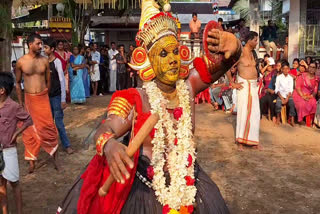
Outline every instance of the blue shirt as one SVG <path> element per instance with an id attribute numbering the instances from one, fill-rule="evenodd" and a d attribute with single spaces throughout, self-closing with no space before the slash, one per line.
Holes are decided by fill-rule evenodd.
<path id="1" fill-rule="evenodd" d="M 97 51 L 93 52 L 91 52 L 92 60 L 92 61 L 96 61 L 99 65 L 100 61 L 100 53 Z"/>

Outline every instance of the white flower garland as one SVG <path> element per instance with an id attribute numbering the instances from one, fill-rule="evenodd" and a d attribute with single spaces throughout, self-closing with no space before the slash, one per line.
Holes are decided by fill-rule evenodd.
<path id="1" fill-rule="evenodd" d="M 184 80 L 179 80 L 177 83 L 177 95 L 179 99 L 179 107 L 183 108 L 183 113 L 177 124 L 177 129 L 174 128 L 173 120 L 165 108 L 165 104 L 168 102 L 162 95 L 161 91 L 153 81 L 144 83 L 143 88 L 145 88 L 148 96 L 151 107 L 151 113 L 159 113 L 160 119 L 155 126 L 156 131 L 153 139 L 151 143 L 153 144 L 151 165 L 153 166 L 154 173 L 152 185 L 158 200 L 163 206 L 168 205 L 171 209 L 179 210 L 181 206 L 187 206 L 192 205 L 195 201 L 196 189 L 195 185 L 187 186 L 185 177 L 190 176 L 193 180 L 194 178 L 195 145 L 193 139 L 190 101 L 190 97 L 188 88 Z M 170 176 L 170 184 L 167 188 L 163 168 L 167 158 L 168 169 Z M 190 154 L 192 158 L 192 163 L 190 167 L 188 167 L 188 157 Z M 178 141 L 177 145 L 173 145 L 176 137 Z"/>

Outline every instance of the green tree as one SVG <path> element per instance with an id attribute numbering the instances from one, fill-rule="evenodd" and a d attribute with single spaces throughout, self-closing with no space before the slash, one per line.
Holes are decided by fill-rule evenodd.
<path id="1" fill-rule="evenodd" d="M 10 67 L 11 61 L 11 49 L 12 33 L 11 12 L 12 5 L 13 1 L 11 0 L 2 0 L 2 2 L 0 5 L 0 57 L 0 71 L 10 71 L 11 65 Z"/>

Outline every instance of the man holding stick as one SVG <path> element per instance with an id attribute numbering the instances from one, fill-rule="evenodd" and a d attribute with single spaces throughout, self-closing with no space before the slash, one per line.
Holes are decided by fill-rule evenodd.
<path id="1" fill-rule="evenodd" d="M 215 29 L 218 24 L 208 25 L 205 31 L 206 48 L 209 55 L 194 59 L 194 68 L 189 71 L 190 53 L 187 47 L 180 45 L 177 39 L 177 29 L 175 19 L 167 12 L 161 13 L 153 0 L 143 0 L 142 5 L 142 11 L 140 25 L 140 30 L 137 36 L 137 43 L 139 47 L 134 50 L 131 68 L 139 71 L 140 78 L 144 81 L 142 89 L 128 89 L 114 93 L 109 105 L 107 119 L 98 129 L 95 136 L 96 142 L 97 154 L 91 161 L 86 170 L 72 187 L 58 211 L 62 214 L 67 213 L 123 213 L 155 214 L 170 213 L 229 213 L 225 203 L 217 186 L 196 162 L 195 149 L 196 145 L 193 138 L 194 128 L 194 116 L 195 112 L 193 98 L 200 92 L 209 87 L 210 83 L 214 82 L 224 74 L 240 56 L 241 48 L 240 41 L 232 34 Z M 158 114 L 160 118 L 152 130 L 143 141 L 141 146 L 133 155 L 132 160 L 127 153 L 127 146 L 120 142 L 119 138 L 131 130 L 131 136 L 137 136 L 149 117 L 154 114 Z M 102 197 L 98 194 L 99 188 L 104 185 L 110 175 L 117 181 L 112 184 L 106 196 Z M 129 147 L 136 142 L 134 137 L 133 142 L 129 142 Z M 218 57 L 214 64 L 211 57 Z M 170 8 L 167 4 L 164 8 Z"/>

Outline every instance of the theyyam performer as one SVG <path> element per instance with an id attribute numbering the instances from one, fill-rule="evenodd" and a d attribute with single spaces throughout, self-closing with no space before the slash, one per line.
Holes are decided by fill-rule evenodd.
<path id="1" fill-rule="evenodd" d="M 77 180 L 58 209 L 58 213 L 65 214 L 119 214 L 158 214 L 199 213 L 203 214 L 228 213 L 228 209 L 217 186 L 201 168 L 196 161 L 196 143 L 193 138 L 195 117 L 194 97 L 222 75 L 238 60 L 241 52 L 241 45 L 239 40 L 232 34 L 221 30 L 216 22 L 210 22 L 206 27 L 204 34 L 204 47 L 205 53 L 202 57 L 191 60 L 189 49 L 184 46 L 180 46 L 177 37 L 177 28 L 175 20 L 168 11 L 171 5 L 163 6 L 167 11 L 160 12 L 159 6 L 152 0 L 143 0 L 139 31 L 136 36 L 137 48 L 133 51 L 131 67 L 139 72 L 139 76 L 144 81 L 142 89 L 131 89 L 115 92 L 112 97 L 108 109 L 108 116 L 98 129 L 95 136 L 97 152 L 85 170 Z M 131 139 L 135 137 L 145 122 L 151 114 L 157 114 L 160 118 L 131 159 L 126 152 L 127 146 L 118 139 L 130 131 Z M 107 194 L 102 197 L 98 194 L 99 188 L 103 186 L 109 176 L 113 176 L 116 181 L 111 186 Z"/>

